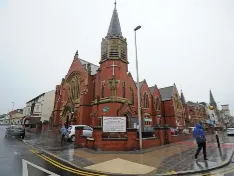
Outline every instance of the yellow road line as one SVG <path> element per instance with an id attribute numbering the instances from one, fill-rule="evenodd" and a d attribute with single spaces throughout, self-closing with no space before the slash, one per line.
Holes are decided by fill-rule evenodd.
<path id="1" fill-rule="evenodd" d="M 167 175 L 171 175 L 172 174 L 168 171 L 166 171 Z"/>
<path id="2" fill-rule="evenodd" d="M 100 176 L 100 174 L 97 174 L 85 172 L 75 169 L 68 167 L 49 158 L 45 156 L 37 154 L 37 152 L 33 151 L 32 152 L 34 153 L 38 156 L 42 158 L 48 162 L 56 166 L 57 167 L 70 172 L 82 175 L 86 175 L 91 176 L 96 175 Z"/>
<path id="3" fill-rule="evenodd" d="M 53 165 L 59 168 L 70 172 L 72 173 L 88 176 L 104 176 L 104 175 L 92 173 L 87 172 L 78 170 L 76 169 L 72 169 L 74 168 L 69 167 L 57 162 L 58 161 L 55 161 L 49 158 L 44 155 L 37 154 L 39 153 L 35 150 L 31 150 L 33 153 L 42 158 Z"/>
<path id="4" fill-rule="evenodd" d="M 209 173 L 211 174 L 209 176 L 216 176 L 217 173 L 226 174 L 234 171 L 234 166 L 233 166 L 229 168 L 228 168 L 223 171 L 218 172 L 214 173 L 216 172 Z M 201 176 L 207 176 L 209 175 L 207 174 L 201 174 Z"/>
<path id="5" fill-rule="evenodd" d="M 174 170 L 170 172 L 173 174 L 177 174 L 176 173 Z"/>
<path id="6" fill-rule="evenodd" d="M 74 171 L 77 171 L 77 169 L 74 169 L 69 167 L 61 164 L 61 163 L 58 162 L 57 161 L 53 160 L 52 159 L 42 154 L 43 157 L 47 158 L 48 160 L 50 160 L 55 163 L 59 165 L 60 165 L 69 169 L 74 170 Z M 103 174 L 102 172 L 95 171 L 98 172 L 98 174 L 95 173 L 92 173 L 92 175 L 96 175 L 99 176 L 100 174 Z M 85 172 L 85 173 L 89 173 L 90 174 L 89 172 L 81 171 L 80 172 Z M 101 173 L 99 174 L 99 173 Z"/>
<path id="7" fill-rule="evenodd" d="M 234 166 L 232 166 L 233 167 L 226 169 L 228 170 L 222 173 L 225 174 L 232 172 L 233 170 L 234 172 Z"/>

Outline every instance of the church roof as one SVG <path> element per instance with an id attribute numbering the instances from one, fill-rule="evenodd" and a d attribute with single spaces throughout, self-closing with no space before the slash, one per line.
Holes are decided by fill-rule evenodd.
<path id="1" fill-rule="evenodd" d="M 197 103 L 190 101 L 189 101 L 186 103 L 190 106 L 196 106 L 197 104 Z"/>
<path id="2" fill-rule="evenodd" d="M 140 82 L 139 83 L 139 88 L 141 89 L 142 86 L 144 82 L 144 80 Z M 137 86 L 137 82 L 135 82 L 136 88 Z"/>
<path id="3" fill-rule="evenodd" d="M 152 95 L 153 93 L 155 88 L 157 88 L 157 85 L 153 85 L 155 86 L 149 87 L 149 89 Z"/>
<path id="4" fill-rule="evenodd" d="M 109 27 L 108 34 L 107 32 L 107 37 L 115 36 L 116 37 L 122 37 L 121 27 L 120 24 L 118 14 L 116 7 L 116 2 L 115 4 L 115 8 L 114 8 L 111 20 Z"/>
<path id="5" fill-rule="evenodd" d="M 155 87 L 156 86 L 151 86 L 153 87 L 149 87 L 149 89 L 151 93 L 152 94 L 153 94 Z"/>
<path id="6" fill-rule="evenodd" d="M 160 88 L 159 90 L 161 95 L 162 101 L 171 100 L 173 95 L 174 90 L 174 86 L 168 86 L 170 87 Z"/>
<path id="7" fill-rule="evenodd" d="M 96 65 L 88 62 L 87 61 L 80 59 L 79 59 L 81 63 L 83 66 L 87 67 L 87 64 L 89 63 L 91 67 L 91 75 L 95 75 L 96 74 L 98 69 L 99 69 L 99 66 Z"/>

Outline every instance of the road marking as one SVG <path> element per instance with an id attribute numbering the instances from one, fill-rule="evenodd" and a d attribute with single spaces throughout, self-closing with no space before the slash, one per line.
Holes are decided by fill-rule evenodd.
<path id="1" fill-rule="evenodd" d="M 88 176 L 106 176 L 104 175 L 100 172 L 100 174 L 85 172 L 87 171 L 83 171 L 76 169 L 74 169 L 70 167 L 64 165 L 42 154 L 38 154 L 40 153 L 35 150 L 31 150 L 31 152 L 32 152 L 38 156 L 42 158 L 53 165 L 61 169 L 77 174 Z"/>
<path id="2" fill-rule="evenodd" d="M 48 174 L 50 174 L 50 176 L 60 176 L 52 172 L 50 172 L 50 171 L 43 168 L 30 162 L 26 160 L 22 159 L 22 163 L 23 169 L 22 168 L 23 176 L 29 176 L 28 171 L 28 169 L 27 165 L 30 165 Z"/>
<path id="3" fill-rule="evenodd" d="M 166 171 L 167 175 L 171 175 L 172 174 L 168 171 Z"/>
<path id="4" fill-rule="evenodd" d="M 176 173 L 174 170 L 170 172 L 173 174 L 177 174 Z"/>

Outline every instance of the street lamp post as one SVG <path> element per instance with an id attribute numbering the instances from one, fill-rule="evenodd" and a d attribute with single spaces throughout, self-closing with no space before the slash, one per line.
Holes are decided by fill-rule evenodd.
<path id="1" fill-rule="evenodd" d="M 139 146 L 141 151 L 142 149 L 142 132 L 141 125 L 142 127 L 141 122 L 141 113 L 140 98 L 140 91 L 139 80 L 138 65 L 138 61 L 137 48 L 136 35 L 136 31 L 140 29 L 141 27 L 142 26 L 138 26 L 134 29 L 135 33 L 135 46 L 136 60 L 136 64 L 137 80 L 137 88 L 138 104 L 138 122 L 139 126 L 138 124 L 139 128 Z"/>

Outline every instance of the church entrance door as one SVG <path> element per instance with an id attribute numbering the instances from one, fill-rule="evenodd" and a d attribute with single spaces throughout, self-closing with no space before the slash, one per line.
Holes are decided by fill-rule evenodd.
<path id="1" fill-rule="evenodd" d="M 128 114 L 124 114 L 124 117 L 126 117 L 126 128 L 131 128 L 130 115 Z"/>

